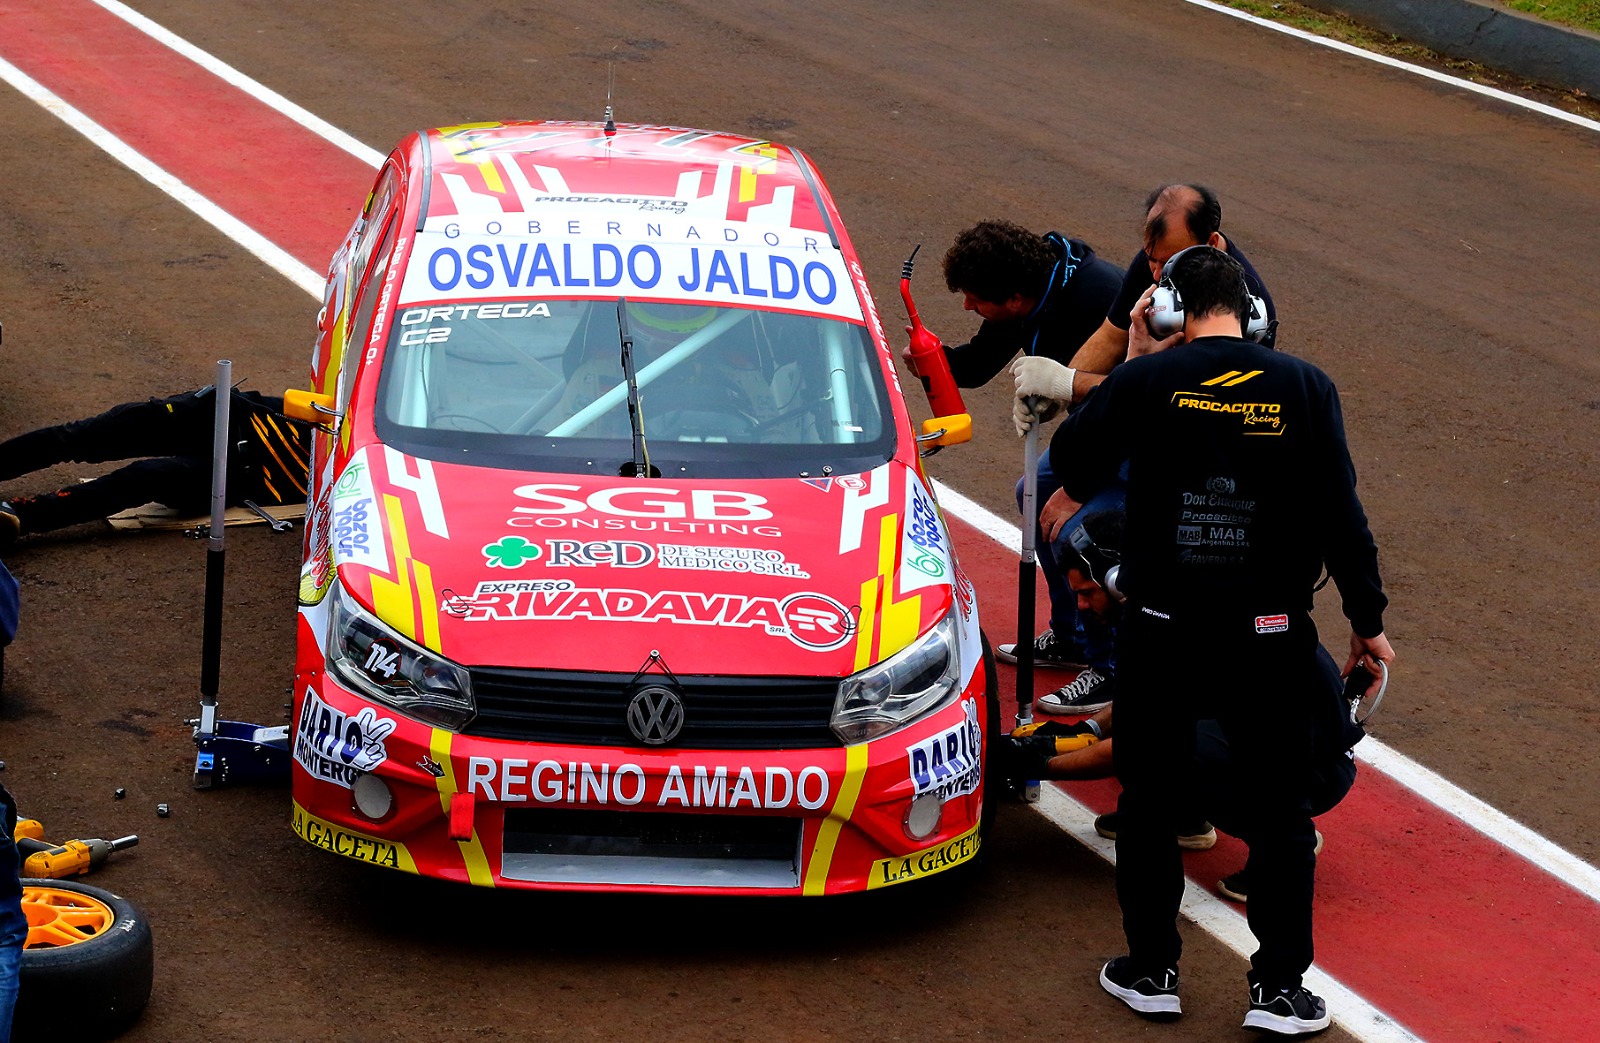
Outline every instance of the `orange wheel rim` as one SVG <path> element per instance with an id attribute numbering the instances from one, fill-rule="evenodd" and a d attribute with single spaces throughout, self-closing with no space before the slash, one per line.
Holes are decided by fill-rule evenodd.
<path id="1" fill-rule="evenodd" d="M 80 943 L 97 937 L 110 929 L 116 918 L 114 910 L 103 902 L 82 893 L 45 886 L 26 886 L 23 895 L 23 907 L 29 926 L 25 949 L 53 948 Z"/>

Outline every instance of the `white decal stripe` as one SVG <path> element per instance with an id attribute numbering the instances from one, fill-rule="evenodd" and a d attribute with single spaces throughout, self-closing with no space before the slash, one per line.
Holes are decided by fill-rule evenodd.
<path id="1" fill-rule="evenodd" d="M 431 461 L 421 458 L 408 457 L 392 447 L 385 445 L 385 457 L 389 480 L 395 487 L 413 492 L 417 499 L 426 530 L 434 535 L 444 538 L 449 538 L 442 501 L 437 488 Z M 415 461 L 418 473 L 414 475 L 407 468 L 408 461 Z"/>
<path id="2" fill-rule="evenodd" d="M 1305 985 L 1325 1000 L 1337 1026 L 1366 1043 L 1419 1043 L 1421 1039 L 1400 1025 L 1395 1019 L 1334 978 L 1313 966 L 1305 976 Z M 1182 914 L 1247 960 L 1259 945 L 1242 914 L 1203 887 L 1188 885 L 1180 910 Z M 1113 865 L 1115 861 L 1115 843 L 1099 836 L 1093 828 L 1094 812 L 1053 785 L 1041 786 L 1041 799 L 1034 809 Z"/>
<path id="3" fill-rule="evenodd" d="M 885 464 L 868 473 L 865 480 L 868 484 L 865 491 L 846 487 L 841 515 L 839 554 L 855 551 L 862 545 L 866 514 L 873 508 L 886 504 L 889 498 L 890 474 L 889 465 Z M 916 480 L 908 477 L 908 481 Z"/>

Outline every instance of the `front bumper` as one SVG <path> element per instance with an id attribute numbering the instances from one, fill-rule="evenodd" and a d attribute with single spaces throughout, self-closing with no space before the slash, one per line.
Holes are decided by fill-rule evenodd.
<path id="1" fill-rule="evenodd" d="M 302 839 L 335 854 L 416 874 L 484 886 L 538 889 L 660 891 L 687 893 L 830 894 L 860 891 L 921 879 L 970 860 L 979 850 L 988 716 L 981 669 L 961 700 L 890 736 L 852 747 L 796 750 L 699 750 L 589 747 L 483 739 L 434 728 L 352 694 L 318 669 L 296 676 L 292 825 Z M 935 826 L 919 839 L 911 836 L 913 799 L 922 804 L 917 830 L 928 830 L 928 801 L 940 804 Z"/>

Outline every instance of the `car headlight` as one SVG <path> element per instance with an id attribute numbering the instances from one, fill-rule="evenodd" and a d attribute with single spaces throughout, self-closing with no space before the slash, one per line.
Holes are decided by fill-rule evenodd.
<path id="1" fill-rule="evenodd" d="M 833 731 L 846 745 L 864 742 L 894 731 L 950 703 L 959 695 L 960 661 L 954 614 L 941 619 L 926 635 L 891 658 L 841 681 L 830 724 Z"/>
<path id="2" fill-rule="evenodd" d="M 357 605 L 340 583 L 336 581 L 330 603 L 330 630 L 327 644 L 329 670 L 340 682 L 356 692 L 418 720 L 459 732 L 476 714 L 468 671 L 403 637 Z"/>

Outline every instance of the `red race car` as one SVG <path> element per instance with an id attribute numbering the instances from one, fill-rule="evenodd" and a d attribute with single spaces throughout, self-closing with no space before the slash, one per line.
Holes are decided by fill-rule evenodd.
<path id="1" fill-rule="evenodd" d="M 802 152 L 771 142 L 678 128 L 554 122 L 468 124 L 410 136 L 393 151 L 330 271 L 309 392 L 290 392 L 292 411 L 320 419 L 301 581 L 293 721 L 293 827 L 303 839 L 336 854 L 423 875 L 501 887 L 832 895 L 920 879 L 974 858 L 994 792 L 984 776 L 999 719 L 993 670 L 973 600 L 920 460 L 892 357 L 859 264 L 822 181 Z"/>

